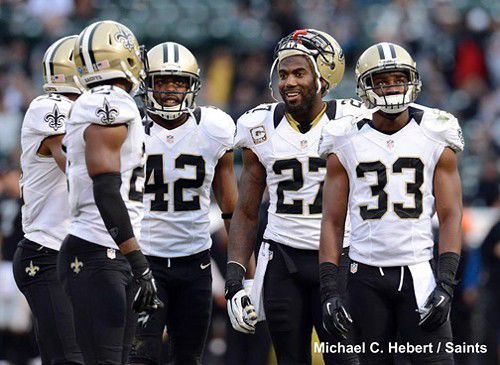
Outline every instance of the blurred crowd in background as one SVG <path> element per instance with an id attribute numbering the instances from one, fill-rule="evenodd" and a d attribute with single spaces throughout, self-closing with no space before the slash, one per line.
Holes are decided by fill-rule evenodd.
<path id="1" fill-rule="evenodd" d="M 500 236 L 498 218 L 499 199 L 500 107 L 500 2 L 488 0 L 151 0 L 0 0 L 0 261 L 8 262 L 22 234 L 20 221 L 19 178 L 20 132 L 23 116 L 32 99 L 41 93 L 42 77 L 41 59 L 47 47 L 62 36 L 76 34 L 96 20 L 113 19 L 127 25 L 147 48 L 166 41 L 174 41 L 189 47 L 198 58 L 202 75 L 202 91 L 197 100 L 200 105 L 215 105 L 227 112 L 236 120 L 243 112 L 261 103 L 273 101 L 268 86 L 273 49 L 280 38 L 299 28 L 314 28 L 328 32 L 342 45 L 346 59 L 346 73 L 341 84 L 327 98 L 356 97 L 354 71 L 356 59 L 371 44 L 381 41 L 394 42 L 407 48 L 414 57 L 423 82 L 423 88 L 417 102 L 429 106 L 443 109 L 457 116 L 462 126 L 467 149 L 459 156 L 465 206 L 463 270 L 461 289 L 455 297 L 455 336 L 458 341 L 489 343 L 486 358 L 471 354 L 458 356 L 459 363 L 468 364 L 496 363 L 499 351 Z M 9 288 L 2 284 L 5 272 L 0 269 L 0 364 L 7 359 L 14 364 L 23 364 L 37 355 L 28 326 L 15 327 L 13 318 L 29 323 L 22 315 L 6 311 Z M 214 330 L 207 349 L 207 364 L 223 364 L 228 348 L 228 332 L 216 320 L 224 321 L 224 302 L 216 292 Z M 213 252 L 220 257 L 220 270 L 224 272 L 224 234 L 217 232 Z"/>

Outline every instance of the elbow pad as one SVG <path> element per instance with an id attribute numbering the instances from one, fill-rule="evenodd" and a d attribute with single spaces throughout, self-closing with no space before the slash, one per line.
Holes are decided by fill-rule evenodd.
<path id="1" fill-rule="evenodd" d="M 113 239 L 118 246 L 130 238 L 134 237 L 134 234 L 127 208 L 120 193 L 121 179 L 121 174 L 118 172 L 105 173 L 92 177 L 94 198 L 96 204 L 106 228 Z"/>

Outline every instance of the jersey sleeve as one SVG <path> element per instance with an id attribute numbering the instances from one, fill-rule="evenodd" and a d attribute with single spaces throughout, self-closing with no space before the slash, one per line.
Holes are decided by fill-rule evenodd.
<path id="1" fill-rule="evenodd" d="M 371 111 L 365 106 L 363 102 L 355 99 L 349 98 L 351 99 L 338 99 L 336 102 L 336 118 L 340 118 L 346 116 L 351 116 L 371 119 Z"/>
<path id="2" fill-rule="evenodd" d="M 35 131 L 39 134 L 45 137 L 63 134 L 66 132 L 66 123 L 72 103 L 69 99 L 56 95 L 46 95 L 33 100 L 26 113 L 23 124 L 25 128 L 29 128 Z"/>
<path id="3" fill-rule="evenodd" d="M 277 105 L 278 104 L 262 104 L 246 112 L 238 119 L 236 124 L 235 147 L 253 149 L 255 145 L 266 142 L 268 138 L 266 128 L 265 129 L 266 120 L 272 116 Z"/>
<path id="4" fill-rule="evenodd" d="M 228 114 L 217 108 L 211 107 L 202 107 L 202 125 L 208 137 L 216 144 L 217 154 L 218 158 L 222 157 L 228 150 L 232 150 L 234 147 L 234 139 L 236 126 L 233 119 Z"/>
<path id="5" fill-rule="evenodd" d="M 464 140 L 461 128 L 456 117 L 449 113 L 436 109 L 426 111 L 422 123 L 425 132 L 433 139 L 452 149 L 456 153 L 463 151 L 464 147 Z"/>
<path id="6" fill-rule="evenodd" d="M 120 92 L 115 89 L 102 88 L 102 89 L 85 93 L 78 99 L 78 103 L 84 115 L 85 121 L 94 124 L 105 126 L 121 125 L 122 124 L 129 125 L 134 119 L 140 119 L 140 114 L 137 105 L 129 95 L 124 92 Z"/>
<path id="7" fill-rule="evenodd" d="M 353 128 L 355 128 L 355 124 L 356 118 L 349 116 L 345 116 L 338 119 L 330 120 L 323 128 L 318 148 L 318 153 L 322 159 L 327 159 L 328 155 L 332 153 L 339 155 L 342 151 L 342 147 L 348 143 L 350 135 L 353 133 Z"/>

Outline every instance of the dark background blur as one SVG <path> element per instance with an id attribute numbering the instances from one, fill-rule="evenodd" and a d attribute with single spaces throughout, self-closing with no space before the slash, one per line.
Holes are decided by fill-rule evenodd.
<path id="1" fill-rule="evenodd" d="M 305 0 L 301 1 L 267 0 L 114 0 L 0 0 L 0 343 L 0 365 L 5 358 L 15 364 L 36 363 L 36 352 L 29 334 L 30 325 L 29 311 L 10 279 L 10 261 L 16 244 L 22 235 L 19 210 L 19 138 L 23 115 L 32 99 L 41 93 L 42 78 L 41 59 L 47 47 L 61 37 L 77 33 L 96 20 L 113 19 L 127 25 L 147 48 L 166 41 L 176 41 L 190 48 L 198 59 L 202 74 L 202 91 L 197 100 L 200 105 L 210 104 L 220 107 L 235 118 L 260 103 L 272 101 L 267 85 L 274 46 L 281 37 L 298 28 L 314 28 L 328 32 L 340 43 L 346 56 L 346 72 L 342 83 L 329 97 L 355 97 L 354 64 L 363 50 L 379 41 L 394 42 L 407 48 L 416 60 L 424 84 L 417 103 L 446 110 L 458 117 L 464 131 L 466 150 L 459 155 L 465 205 L 463 271 L 461 284 L 456 296 L 453 314 L 456 343 L 488 343 L 488 355 L 465 354 L 457 356 L 458 362 L 464 364 L 496 364 L 498 359 L 500 337 L 499 324 L 499 269 L 500 247 L 499 218 L 500 92 L 500 2 L 493 0 Z M 223 364 L 231 333 L 223 328 L 224 314 L 220 293 L 215 290 L 214 328 L 207 349 L 207 364 Z M 214 255 L 218 250 L 223 263 L 225 238 L 219 231 L 214 237 Z"/>

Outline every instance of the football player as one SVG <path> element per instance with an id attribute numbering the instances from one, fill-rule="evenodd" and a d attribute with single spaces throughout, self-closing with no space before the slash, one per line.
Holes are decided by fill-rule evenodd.
<path id="1" fill-rule="evenodd" d="M 262 291 L 264 311 L 279 364 L 311 363 L 311 333 L 314 325 L 321 341 L 333 343 L 342 339 L 328 334 L 322 326 L 318 268 L 318 256 L 323 182 L 326 164 L 317 151 L 322 128 L 330 119 L 364 111 L 359 102 L 352 100 L 334 100 L 325 102 L 321 99 L 341 81 L 344 71 L 344 56 L 338 43 L 327 33 L 311 29 L 296 31 L 281 40 L 276 47 L 271 75 L 277 70 L 279 91 L 284 102 L 261 105 L 245 113 L 237 122 L 235 145 L 243 148 L 243 169 L 241 177 L 239 199 L 231 225 L 226 280 L 226 298 L 228 302 L 228 312 L 234 328 L 242 332 L 254 333 L 256 317 Z M 246 263 L 254 248 L 260 202 L 266 185 L 270 195 L 269 217 L 257 263 L 252 302 L 242 286 Z M 323 355 L 326 363 L 357 363 L 356 354 L 327 354 Z"/>
<path id="2" fill-rule="evenodd" d="M 82 354 L 77 344 L 70 301 L 58 280 L 56 269 L 57 255 L 68 228 L 70 215 L 65 174 L 65 157 L 61 149 L 61 142 L 65 132 L 67 116 L 74 100 L 81 94 L 82 88 L 77 79 L 77 72 L 73 57 L 73 51 L 77 35 L 62 38 L 51 45 L 45 53 L 42 64 L 44 81 L 43 88 L 45 95 L 40 96 L 32 101 L 25 115 L 21 132 L 21 166 L 23 173 L 20 183 L 23 201 L 22 210 L 22 221 L 24 237 L 20 242 L 14 256 L 13 265 L 14 274 L 17 285 L 26 298 L 34 315 L 35 333 L 43 364 L 83 364 Z"/>
<path id="3" fill-rule="evenodd" d="M 147 258 L 156 281 L 159 297 L 166 305 L 164 309 L 154 313 L 144 326 L 138 325 L 130 362 L 136 364 L 159 364 L 164 327 L 168 328 L 170 357 L 176 365 L 201 364 L 202 356 L 211 313 L 212 284 L 210 253 L 211 241 L 209 228 L 210 192 L 212 188 L 227 229 L 237 200 L 237 187 L 233 167 L 233 144 L 235 124 L 231 117 L 216 107 L 196 107 L 195 99 L 200 89 L 200 71 L 195 57 L 185 46 L 172 42 L 166 42 L 156 46 L 148 52 L 149 68 L 146 83 L 146 152 L 145 215 L 142 222 L 140 246 Z"/>
<path id="4" fill-rule="evenodd" d="M 144 132 L 139 111 L 131 95 L 136 92 L 145 76 L 143 54 L 133 33 L 126 27 L 114 21 L 100 21 L 90 25 L 81 32 L 74 47 L 75 62 L 82 82 L 89 90 L 78 98 L 71 110 L 63 143 L 67 150 L 66 174 L 68 178 L 69 200 L 72 211 L 72 218 L 68 235 L 62 245 L 58 260 L 58 270 L 61 281 L 72 302 L 77 337 L 86 364 L 122 364 L 126 362 L 132 343 L 136 319 L 132 311 L 138 312 L 151 311 L 161 304 L 156 297 L 156 290 L 149 264 L 136 243 L 140 233 L 140 222 L 143 216 Z"/>
<path id="5" fill-rule="evenodd" d="M 339 294 L 338 266 L 340 259 L 346 215 L 349 211 L 351 225 L 350 252 L 351 263 L 348 290 L 355 333 L 358 340 L 365 343 L 379 342 L 380 348 L 361 354 L 362 364 L 392 364 L 389 342 L 395 343 L 397 332 L 401 343 L 432 346 L 432 350 L 409 354 L 413 363 L 452 364 L 452 354 L 445 353 L 445 342 L 452 339 L 449 316 L 461 246 L 460 226 L 462 211 L 461 188 L 455 153 L 463 149 L 464 143 L 457 119 L 447 112 L 413 104 L 421 87 L 421 83 L 414 60 L 405 49 L 393 43 L 380 43 L 370 47 L 360 56 L 356 67 L 357 93 L 369 108 L 379 108 L 370 119 L 347 117 L 333 120 L 325 126 L 319 148 L 320 155 L 327 158 L 327 175 L 324 187 L 323 219 L 320 247 L 321 290 L 324 298 L 323 315 L 325 328 L 333 332 L 341 332 L 351 319 Z M 439 218 L 439 253 L 435 275 L 432 270 L 433 242 L 431 218 L 436 210 Z"/>

